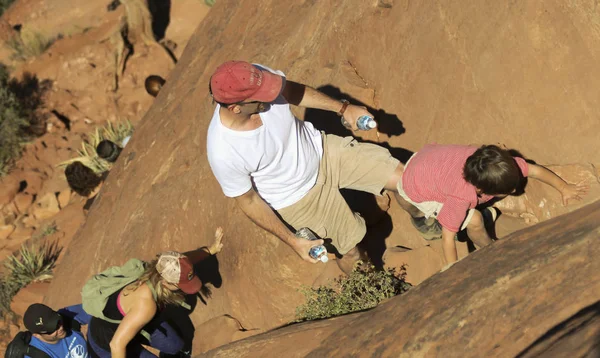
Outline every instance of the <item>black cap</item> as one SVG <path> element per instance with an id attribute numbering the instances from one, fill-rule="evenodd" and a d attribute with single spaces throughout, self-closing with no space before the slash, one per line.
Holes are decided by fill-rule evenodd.
<path id="1" fill-rule="evenodd" d="M 44 333 L 57 331 L 56 330 L 61 319 L 61 315 L 45 305 L 36 303 L 29 306 L 24 315 L 23 319 L 26 329 L 32 333 Z"/>

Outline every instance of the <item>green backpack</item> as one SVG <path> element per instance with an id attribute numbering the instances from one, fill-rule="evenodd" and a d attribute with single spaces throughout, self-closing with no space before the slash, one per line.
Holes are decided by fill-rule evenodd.
<path id="1" fill-rule="evenodd" d="M 112 323 L 119 324 L 122 320 L 116 320 L 106 317 L 103 312 L 110 296 L 124 287 L 140 278 L 144 272 L 146 267 L 146 263 L 138 259 L 131 259 L 121 266 L 113 266 L 89 279 L 84 285 L 81 292 L 83 309 L 92 316 Z M 157 297 L 154 287 L 148 282 L 147 283 L 152 292 L 155 302 Z M 141 330 L 141 334 L 149 340 L 150 338 L 147 332 Z"/>

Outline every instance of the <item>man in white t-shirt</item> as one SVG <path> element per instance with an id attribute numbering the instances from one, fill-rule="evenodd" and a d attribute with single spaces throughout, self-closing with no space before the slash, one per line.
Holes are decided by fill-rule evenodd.
<path id="1" fill-rule="evenodd" d="M 210 91 L 217 104 L 208 131 L 207 150 L 210 166 L 225 195 L 234 198 L 246 215 L 256 224 L 275 235 L 294 249 L 299 256 L 309 262 L 317 262 L 308 255 L 310 248 L 323 242 L 298 239 L 274 212 L 294 228 L 308 227 L 322 238 L 331 238 L 332 244 L 342 256 L 336 261 L 343 271 L 349 275 L 360 255 L 356 246 L 363 238 L 366 232 L 365 221 L 359 214 L 352 212 L 339 191 L 344 188 L 366 191 L 379 196 L 384 189 L 395 191 L 404 166 L 391 156 L 388 150 L 376 145 L 358 142 L 352 137 L 344 138 L 319 132 L 309 123 L 296 118 L 290 110 L 290 104 L 336 112 L 356 129 L 356 120 L 362 115 L 371 115 L 365 108 L 333 99 L 308 86 L 287 80 L 281 71 L 275 71 L 263 66 L 240 61 L 228 61 L 217 68 L 210 81 Z"/>

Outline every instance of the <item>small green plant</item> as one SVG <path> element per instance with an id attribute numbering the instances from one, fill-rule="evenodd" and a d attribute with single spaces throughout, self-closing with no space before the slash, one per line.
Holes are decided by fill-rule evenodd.
<path id="1" fill-rule="evenodd" d="M 0 63 L 0 177 L 8 173 L 14 162 L 20 155 L 23 145 L 36 135 L 44 134 L 45 124 L 44 118 L 39 111 L 43 103 L 43 95 L 50 87 L 51 81 L 39 81 L 36 76 L 25 72 L 20 80 L 13 78 L 9 80 L 9 72 L 7 67 Z"/>
<path id="2" fill-rule="evenodd" d="M 25 114 L 16 94 L 9 88 L 9 80 L 8 71 L 5 66 L 0 65 L 0 177 L 7 174 L 14 159 L 18 157 L 22 149 L 22 146 L 28 138 L 24 134 L 24 129 L 30 125 L 29 120 Z"/>
<path id="3" fill-rule="evenodd" d="M 56 242 L 51 244 L 46 243 L 39 245 L 34 243 L 29 245 L 24 244 L 17 255 L 10 256 L 4 264 L 7 271 L 4 275 L 0 277 L 0 319 L 4 319 L 13 315 L 10 305 L 13 298 L 18 292 L 22 288 L 33 282 L 46 280 L 52 278 L 52 271 L 59 255 L 62 250 Z"/>
<path id="4" fill-rule="evenodd" d="M 205 4 L 210 7 L 214 6 L 214 5 L 216 2 L 216 0 L 204 0 Z"/>
<path id="5" fill-rule="evenodd" d="M 42 230 L 37 236 L 37 238 L 43 238 L 47 236 L 51 235 L 57 232 L 58 230 L 58 228 L 56 222 L 52 222 L 51 224 L 45 226 Z"/>
<path id="6" fill-rule="evenodd" d="M 375 307 L 383 300 L 402 293 L 408 290 L 411 285 L 404 281 L 406 273 L 405 268 L 401 266 L 399 278 L 395 276 L 395 269 L 378 270 L 371 264 L 359 263 L 349 277 L 336 278 L 333 286 L 322 286 L 317 288 L 305 287 L 301 289 L 307 301 L 296 309 L 296 316 L 299 321 L 320 319 L 338 316 L 348 313 Z"/>
<path id="7" fill-rule="evenodd" d="M 26 244 L 22 245 L 18 255 L 11 255 L 5 263 L 5 267 L 10 271 L 10 280 L 20 286 L 19 289 L 33 282 L 48 280 L 52 278 L 52 271 L 55 266 L 56 261 L 62 249 L 58 247 L 56 242 L 51 244 L 45 243 L 40 245 L 33 243 L 28 245 Z"/>
<path id="8" fill-rule="evenodd" d="M 55 40 L 54 38 L 48 37 L 36 31 L 30 30 L 24 28 L 16 35 L 10 38 L 6 43 L 6 44 L 13 52 L 11 59 L 19 61 L 25 61 L 37 57 L 42 54 L 52 45 Z"/>
<path id="9" fill-rule="evenodd" d="M 58 164 L 58 167 L 63 168 L 76 161 L 79 161 L 83 164 L 91 169 L 97 174 L 101 174 L 111 169 L 111 163 L 99 157 L 96 152 L 97 145 L 103 140 L 109 140 L 119 145 L 122 143 L 125 138 L 133 134 L 133 127 L 130 121 L 126 120 L 115 124 L 108 122 L 105 126 L 97 128 L 88 138 L 82 142 L 82 148 L 78 152 L 78 156 Z"/>
<path id="10" fill-rule="evenodd" d="M 14 296 L 15 296 L 21 287 L 18 283 L 11 281 L 9 277 L 0 277 L 0 319 L 4 319 L 8 314 L 12 312 L 10 305 Z"/>
<path id="11" fill-rule="evenodd" d="M 6 11 L 15 0 L 0 0 L 0 16 Z"/>

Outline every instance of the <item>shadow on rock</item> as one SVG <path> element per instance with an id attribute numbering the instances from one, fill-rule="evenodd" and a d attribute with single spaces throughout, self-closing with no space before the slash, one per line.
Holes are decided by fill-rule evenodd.
<path id="1" fill-rule="evenodd" d="M 352 104 L 366 107 L 369 112 L 373 114 L 378 124 L 379 133 L 384 133 L 390 136 L 398 136 L 404 134 L 406 130 L 403 126 L 402 122 L 397 115 L 388 113 L 382 109 L 375 109 L 348 95 L 341 92 L 339 88 L 331 85 L 326 85 L 318 88 L 319 91 L 335 99 L 346 99 Z M 312 123 L 318 130 L 322 130 L 329 134 L 333 134 L 341 136 L 345 136 L 352 135 L 352 132 L 343 126 L 339 116 L 333 112 L 314 109 L 306 109 L 305 120 Z"/>
<path id="2" fill-rule="evenodd" d="M 207 285 L 209 284 L 215 288 L 219 289 L 222 285 L 222 277 L 219 270 L 219 263 L 217 258 L 215 255 L 211 255 L 202 261 L 195 264 L 194 266 L 194 270 L 199 279 L 202 281 L 203 285 L 201 289 L 200 294 L 198 294 L 198 298 L 202 301 L 203 304 L 207 305 L 206 299 L 210 298 L 212 294 L 211 288 Z"/>

